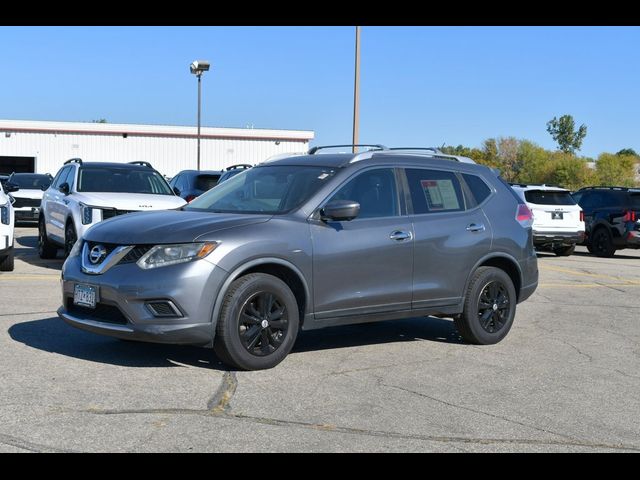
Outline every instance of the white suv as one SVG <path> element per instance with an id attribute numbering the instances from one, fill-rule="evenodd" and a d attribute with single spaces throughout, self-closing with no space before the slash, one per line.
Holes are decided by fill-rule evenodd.
<path id="1" fill-rule="evenodd" d="M 4 192 L 2 187 L 0 187 L 0 271 L 13 271 L 14 267 L 14 251 L 13 247 L 14 241 L 14 211 L 10 197 Z"/>
<path id="2" fill-rule="evenodd" d="M 560 256 L 567 256 L 573 253 L 576 243 L 580 243 L 584 240 L 585 232 L 584 214 L 581 208 L 572 197 L 570 191 L 562 188 L 544 185 L 511 184 L 512 189 L 523 199 L 533 214 L 533 243 L 537 250 L 549 250 Z"/>
<path id="3" fill-rule="evenodd" d="M 176 195 L 163 177 L 146 162 L 114 163 L 84 162 L 80 159 L 71 159 L 66 162 L 43 195 L 39 220 L 39 236 L 38 249 L 41 258 L 55 258 L 58 248 L 64 248 L 66 258 L 75 243 L 92 225 L 118 215 L 141 211 L 176 209 L 186 205 L 186 201 Z"/>

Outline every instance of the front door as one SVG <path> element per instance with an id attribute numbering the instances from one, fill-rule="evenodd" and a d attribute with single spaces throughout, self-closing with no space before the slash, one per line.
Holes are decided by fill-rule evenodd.
<path id="1" fill-rule="evenodd" d="M 360 173 L 351 179 L 328 200 L 352 200 L 360 203 L 360 215 L 352 221 L 333 222 L 311 221 L 311 231 L 313 246 L 313 284 L 314 310 L 316 319 L 387 312 L 411 308 L 411 295 L 413 248 L 413 234 L 410 220 L 400 209 L 396 171 L 392 168 L 374 168 Z"/>

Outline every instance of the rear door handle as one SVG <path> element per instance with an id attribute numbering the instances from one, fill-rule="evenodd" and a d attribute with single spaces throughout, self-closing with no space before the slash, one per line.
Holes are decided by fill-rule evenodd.
<path id="1" fill-rule="evenodd" d="M 402 231 L 397 230 L 397 231 L 392 232 L 389 237 L 391 240 L 402 241 L 412 238 L 412 234 L 410 232 Z"/>
<path id="2" fill-rule="evenodd" d="M 485 231 L 485 227 L 484 224 L 477 224 L 473 223 L 469 225 L 466 228 L 467 231 L 474 232 Z"/>

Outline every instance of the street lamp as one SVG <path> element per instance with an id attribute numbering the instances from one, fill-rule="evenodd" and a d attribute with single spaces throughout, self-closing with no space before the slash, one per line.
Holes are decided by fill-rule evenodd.
<path id="1" fill-rule="evenodd" d="M 197 132 L 197 170 L 200 170 L 200 139 L 201 117 L 201 77 L 204 72 L 210 70 L 210 63 L 207 61 L 201 60 L 197 60 L 192 62 L 190 66 L 190 72 L 196 75 L 198 80 L 198 95 Z"/>

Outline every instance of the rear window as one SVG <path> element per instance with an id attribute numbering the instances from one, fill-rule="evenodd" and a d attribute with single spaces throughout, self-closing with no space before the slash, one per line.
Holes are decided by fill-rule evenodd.
<path id="1" fill-rule="evenodd" d="M 524 192 L 526 201 L 533 204 L 550 205 L 575 205 L 576 203 L 569 191 L 530 190 Z"/>
<path id="2" fill-rule="evenodd" d="M 630 195 L 630 199 L 631 207 L 635 209 L 640 209 L 640 192 L 636 193 L 631 193 Z"/>
<path id="3" fill-rule="evenodd" d="M 219 175 L 199 175 L 196 179 L 195 184 L 195 188 L 199 190 L 206 191 L 216 186 L 220 177 Z"/>

